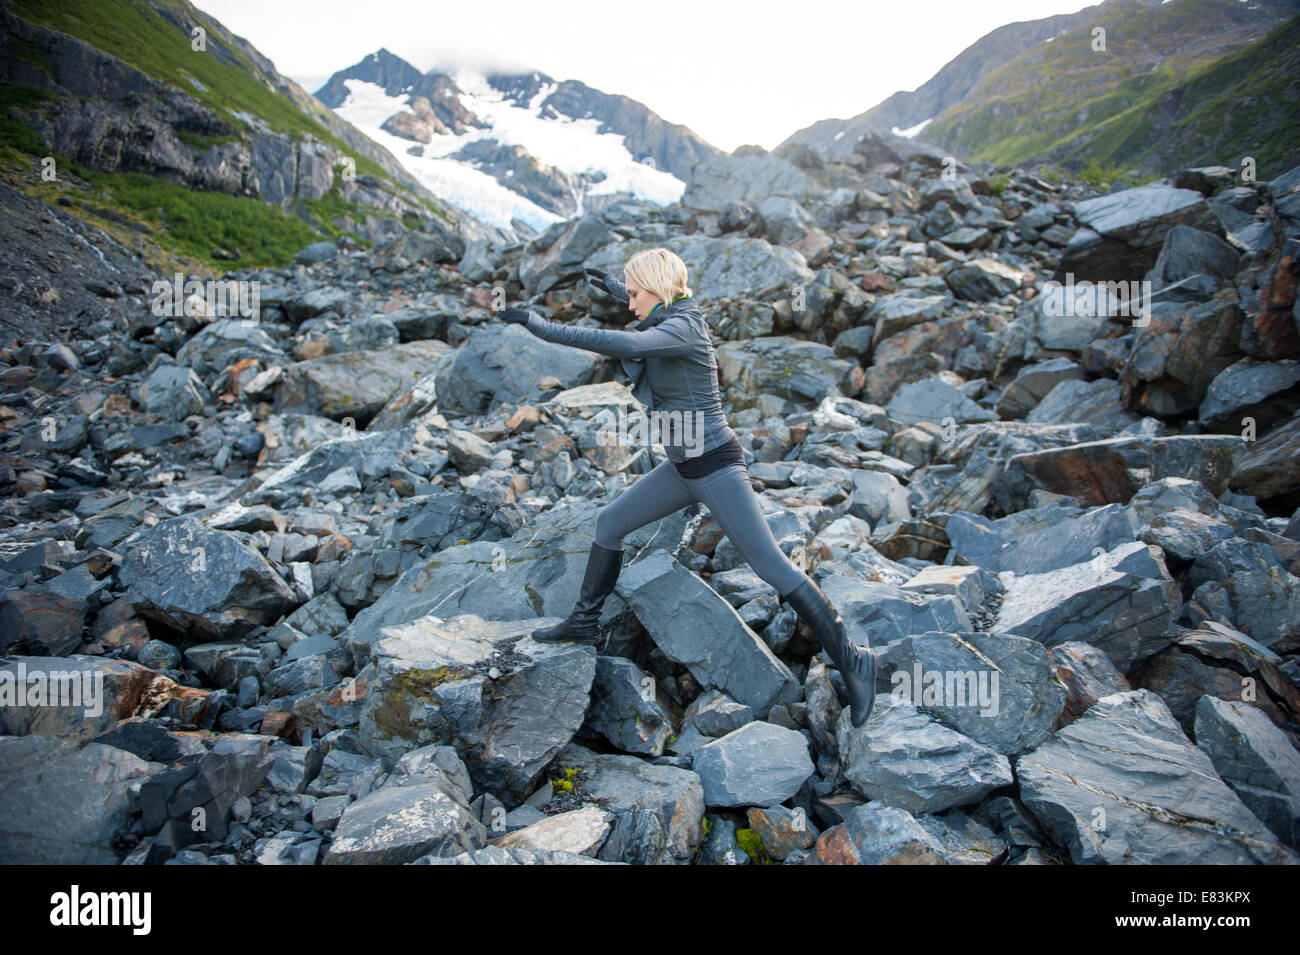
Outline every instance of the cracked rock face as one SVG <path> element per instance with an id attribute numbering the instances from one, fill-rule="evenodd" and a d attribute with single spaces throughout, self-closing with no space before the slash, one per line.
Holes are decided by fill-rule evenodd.
<path id="1" fill-rule="evenodd" d="M 1017 758 L 1016 773 L 1024 803 L 1054 839 L 1066 846 L 1075 864 L 1111 863 L 1164 864 L 1293 864 L 1300 861 L 1295 852 L 1278 844 L 1276 838 L 1217 774 L 1209 756 L 1190 742 L 1158 696 L 1143 689 L 1105 696 L 1079 718 L 1036 749 Z"/>

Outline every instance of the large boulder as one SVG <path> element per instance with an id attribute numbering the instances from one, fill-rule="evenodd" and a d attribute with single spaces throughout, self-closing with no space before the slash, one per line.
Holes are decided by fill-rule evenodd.
<path id="1" fill-rule="evenodd" d="M 756 205 L 769 197 L 780 196 L 802 201 L 816 194 L 820 190 L 813 179 L 800 169 L 784 159 L 770 153 L 710 157 L 700 160 L 692 167 L 690 179 L 680 202 L 685 208 L 722 213 L 728 204 L 737 200 Z"/>
<path id="2" fill-rule="evenodd" d="M 272 624 L 295 605 L 299 598 L 261 553 L 231 533 L 210 530 L 194 517 L 183 516 L 161 522 L 138 535 L 127 547 L 118 581 L 126 590 L 126 596 L 137 613 L 199 640 L 241 639 L 260 627 Z"/>
<path id="3" fill-rule="evenodd" d="M 534 787 L 546 767 L 582 724 L 595 671 L 595 648 L 575 644 L 543 645 L 526 636 L 536 620 L 488 622 L 472 614 L 459 614 L 445 620 L 428 615 L 387 629 L 371 649 L 375 673 L 369 684 L 359 723 L 360 744 L 372 755 L 396 758 L 410 749 L 435 743 L 454 746 L 465 762 L 476 784 L 509 804 L 518 804 Z"/>
<path id="4" fill-rule="evenodd" d="M 664 551 L 658 550 L 645 555 L 624 569 L 616 587 L 662 652 L 670 659 L 685 665 L 702 686 L 718 688 L 763 716 L 774 704 L 798 700 L 801 688 L 789 669 L 742 620 L 730 603 Z"/>
<path id="5" fill-rule="evenodd" d="M 1282 845 L 1217 774 L 1209 756 L 1191 743 L 1158 696 L 1141 689 L 1106 696 L 1036 749 L 1017 758 L 1016 771 L 1022 801 L 1053 839 L 1067 848 L 1075 864 L 1296 864 L 1300 856 Z"/>
<path id="6" fill-rule="evenodd" d="M 836 728 L 838 750 L 845 767 L 845 777 L 858 792 L 875 802 L 917 813 L 938 813 L 955 806 L 977 804 L 993 790 L 1014 782 L 1007 756 L 940 723 L 896 691 L 877 695 L 870 718 L 860 727 L 852 728 L 848 708 L 841 712 Z"/>
<path id="7" fill-rule="evenodd" d="M 1013 755 L 1038 745 L 1051 733 L 1065 706 L 1066 689 L 1056 676 L 1048 650 L 1035 641 L 1007 634 L 978 632 L 958 633 L 933 632 L 906 638 L 892 647 L 882 660 L 896 692 L 950 728 L 1005 755 Z"/>
<path id="8" fill-rule="evenodd" d="M 782 336 L 774 336 L 721 344 L 716 351 L 719 377 L 724 384 L 727 399 L 741 409 L 753 406 L 760 395 L 772 395 L 803 403 L 817 403 L 842 384 L 857 366 L 855 362 L 836 357 L 834 348 L 814 342 Z"/>
<path id="9" fill-rule="evenodd" d="M 1073 203 L 1073 210 L 1080 227 L 1065 249 L 1055 277 L 1061 281 L 1071 272 L 1078 281 L 1099 279 L 1137 281 L 1154 264 L 1168 231 L 1176 225 L 1186 225 L 1213 233 L 1220 232 L 1220 226 L 1206 199 L 1200 192 L 1153 183 Z"/>
<path id="10" fill-rule="evenodd" d="M 118 748 L 94 742 L 85 744 L 43 736 L 0 737 L 0 858 L 6 865 L 112 865 L 120 862 L 114 840 L 125 833 L 140 783 L 163 769 L 161 764 L 149 762 Z"/>
<path id="11" fill-rule="evenodd" d="M 689 864 L 700 839 L 705 806 L 703 790 L 699 776 L 693 771 L 665 765 L 654 765 L 634 756 L 595 753 L 575 743 L 571 743 L 558 754 L 553 767 L 556 772 L 573 775 L 575 788 L 614 816 L 612 831 L 597 853 L 602 861 L 641 864 Z"/>
<path id="12" fill-rule="evenodd" d="M 352 418 L 357 428 L 363 428 L 392 398 L 408 389 L 419 379 L 433 371 L 452 349 L 444 341 L 418 341 L 405 344 L 328 355 L 291 364 L 285 369 L 276 411 L 315 414 L 335 419 Z"/>
<path id="13" fill-rule="evenodd" d="M 1017 574 L 1010 580 L 993 629 L 1037 640 L 1050 647 L 1066 641 L 1084 640 L 1104 651 L 1120 672 L 1130 673 L 1139 663 L 1172 643 L 1171 623 L 1180 609 L 1181 597 L 1162 560 L 1154 556 L 1146 543 L 1128 542 L 1087 561 L 1040 574 Z"/>
<path id="14" fill-rule="evenodd" d="M 727 807 L 772 805 L 793 797 L 814 769 L 805 738 L 799 732 L 766 722 L 752 722 L 736 730 L 697 748 L 692 755 L 692 766 L 701 779 L 706 805 Z"/>

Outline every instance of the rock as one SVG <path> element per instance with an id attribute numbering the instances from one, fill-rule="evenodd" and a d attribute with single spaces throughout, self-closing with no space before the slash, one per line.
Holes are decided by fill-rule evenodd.
<path id="1" fill-rule="evenodd" d="M 295 255 L 294 263 L 310 265 L 327 261 L 334 258 L 338 250 L 336 244 L 331 241 L 322 241 L 307 245 Z"/>
<path id="2" fill-rule="evenodd" d="M 190 368 L 177 366 L 160 365 L 137 388 L 137 401 L 147 411 L 172 421 L 180 421 L 189 415 L 203 413 L 206 405 L 205 395 L 207 390 L 203 382 Z"/>
<path id="3" fill-rule="evenodd" d="M 557 223 L 527 246 L 519 268 L 519 277 L 529 295 L 544 293 L 581 275 L 584 263 L 594 254 L 610 243 L 611 235 L 608 225 L 598 215 L 586 215 L 567 222 Z"/>
<path id="4" fill-rule="evenodd" d="M 990 421 L 996 420 L 996 414 L 976 404 L 951 385 L 936 377 L 902 386 L 886 406 L 891 421 L 905 427 L 925 422 L 943 425 L 947 418 L 958 424 L 967 422 Z"/>
<path id="5" fill-rule="evenodd" d="M 447 858 L 424 856 L 412 863 L 416 865 L 574 865 L 589 864 L 593 865 L 616 864 L 564 851 L 544 851 L 524 849 L 507 849 L 496 846 L 487 847 Z"/>
<path id="6" fill-rule="evenodd" d="M 954 544 L 954 549 L 971 562 L 995 573 L 1011 571 L 1017 574 L 1042 574 L 1091 560 L 1100 551 L 1107 551 L 1133 540 L 1137 532 L 1133 515 L 1121 505 L 1113 504 L 1087 510 L 1078 516 L 1051 521 L 1047 527 L 1005 541 L 989 550 L 967 552 L 961 537 Z"/>
<path id="7" fill-rule="evenodd" d="M 729 603 L 673 559 L 666 551 L 659 550 L 644 555 L 623 570 L 616 587 L 657 645 L 673 661 L 684 664 L 701 685 L 716 687 L 762 716 L 775 703 L 795 701 L 801 689 L 789 670 L 741 620 Z M 691 620 L 691 627 L 681 626 L 682 620 Z"/>
<path id="8" fill-rule="evenodd" d="M 891 336 L 918 324 L 941 317 L 948 303 L 947 297 L 943 295 L 919 296 L 904 292 L 881 297 L 871 308 L 868 315 L 874 325 L 873 348 Z"/>
<path id="9" fill-rule="evenodd" d="M 451 349 L 445 342 L 417 341 L 408 343 L 324 356 L 294 363 L 286 367 L 279 394 L 278 411 L 317 414 L 337 420 L 351 417 L 357 429 L 362 429 L 395 394 L 409 388 L 422 376 L 429 373 Z"/>
<path id="10" fill-rule="evenodd" d="M 1066 703 L 1066 688 L 1056 680 L 1048 650 L 1034 641 L 1000 633 L 932 633 L 910 636 L 892 646 L 880 662 L 891 672 L 892 692 L 950 728 L 1005 755 L 1013 755 L 1038 745 L 1052 730 Z"/>
<path id="11" fill-rule="evenodd" d="M 1272 424 L 1276 420 L 1260 414 L 1253 407 L 1300 383 L 1300 361 L 1260 362 L 1246 358 L 1221 371 L 1210 384 L 1198 412 L 1198 419 L 1202 424 L 1222 422 L 1235 428 L 1241 423 L 1235 417 L 1255 411 L 1251 416 L 1261 428 Z"/>
<path id="12" fill-rule="evenodd" d="M 179 631 L 192 632 L 202 640 L 238 639 L 249 634 L 255 626 L 271 624 L 291 608 L 298 598 L 260 553 L 227 532 L 210 531 L 193 517 L 184 516 L 164 521 L 141 533 L 128 547 L 118 579 L 134 609 L 142 615 Z"/>
<path id="13" fill-rule="evenodd" d="M 1153 183 L 1073 203 L 1075 216 L 1080 226 L 1063 253 L 1056 277 L 1063 279 L 1066 273 L 1073 273 L 1077 279 L 1138 280 L 1154 262 L 1169 230 L 1179 224 L 1214 232 L 1218 223 L 1200 192 Z"/>
<path id="14" fill-rule="evenodd" d="M 1070 640 L 1084 640 L 1103 650 L 1121 673 L 1131 673 L 1135 666 L 1171 643 L 1170 624 L 1180 608 L 1181 598 L 1163 563 L 1143 543 L 1131 542 L 1107 551 L 1090 561 L 1039 574 L 1018 574 L 1010 582 L 993 629 L 1040 641 L 1050 647 Z"/>
<path id="15" fill-rule="evenodd" d="M 1249 635 L 1265 647 L 1270 647 L 1287 637 L 1300 632 L 1300 579 L 1283 569 L 1271 549 L 1266 544 L 1230 539 L 1211 547 L 1197 558 L 1187 576 L 1187 584 L 1193 589 L 1207 583 L 1221 584 L 1225 589 L 1230 608 L 1226 622 Z"/>
<path id="16" fill-rule="evenodd" d="M 396 764 L 384 785 L 395 786 L 434 784 L 460 805 L 470 806 L 473 785 L 467 768 L 453 747 L 442 745 L 430 745 L 406 752 Z"/>
<path id="17" fill-rule="evenodd" d="M 848 561 L 824 564 L 833 571 L 818 579 L 820 586 L 840 614 L 850 640 L 861 646 L 884 646 L 913 633 L 936 631 L 958 632 L 972 629 L 969 616 L 957 597 L 950 595 L 923 595 L 899 586 L 876 582 L 871 578 L 879 573 L 873 568 L 870 575 L 832 572 L 848 569 Z"/>
<path id="18" fill-rule="evenodd" d="M 736 837 L 737 827 L 735 823 L 725 817 L 708 814 L 704 821 L 708 831 L 701 848 L 701 863 L 708 865 L 750 865 L 749 856 L 740 848 Z"/>
<path id="19" fill-rule="evenodd" d="M 493 841 L 492 845 L 505 849 L 521 849 L 546 852 L 563 852 L 595 858 L 609 833 L 615 816 L 594 806 L 589 806 L 581 809 L 552 815 L 532 825 L 513 831 Z"/>
<path id="20" fill-rule="evenodd" d="M 838 748 L 846 777 L 854 789 L 875 803 L 896 807 L 912 813 L 940 812 L 951 807 L 979 803 L 990 791 L 1013 782 L 1007 757 L 937 722 L 899 694 L 878 692 L 870 718 L 860 728 L 851 728 L 847 708 L 841 713 L 836 729 Z"/>
<path id="21" fill-rule="evenodd" d="M 119 861 L 114 842 L 126 830 L 138 787 L 163 767 L 117 748 L 92 742 L 83 744 L 41 736 L 10 737 L 0 737 L 0 856 L 6 864 L 87 865 L 115 864 Z"/>
<path id="22" fill-rule="evenodd" d="M 1057 383 L 1026 416 L 1027 422 L 1047 424 L 1066 424 L 1070 423 L 1093 424 L 1112 434 L 1128 427 L 1140 420 L 1138 415 L 1125 409 L 1121 403 L 1122 389 L 1118 382 L 1108 379 L 1085 381 L 1068 378 Z"/>
<path id="23" fill-rule="evenodd" d="M 1300 488 L 1300 413 L 1297 413 L 1263 437 L 1248 444 L 1238 458 L 1231 479 L 1232 488 L 1241 493 L 1264 499 L 1290 494 Z"/>
<path id="24" fill-rule="evenodd" d="M 672 733 L 672 724 L 654 696 L 655 681 L 630 660 L 620 657 L 598 656 L 592 688 L 592 701 L 587 713 L 585 725 L 589 731 L 603 736 L 621 751 L 661 756 L 667 740 Z"/>
<path id="25" fill-rule="evenodd" d="M 560 753 L 553 764 L 556 770 L 580 769 L 581 791 L 615 816 L 614 828 L 597 855 L 602 861 L 638 864 L 688 864 L 699 841 L 704 809 L 704 796 L 699 776 L 691 771 L 674 767 L 653 765 L 633 756 L 597 754 L 571 742 Z"/>
<path id="26" fill-rule="evenodd" d="M 1050 648 L 1049 657 L 1054 667 L 1057 678 L 1067 689 L 1064 707 L 1051 729 L 1055 730 L 1078 718 L 1101 697 L 1131 689 L 1129 682 L 1114 666 L 1104 652 L 1084 641 L 1067 641 Z"/>
<path id="27" fill-rule="evenodd" d="M 698 773 L 703 787 L 705 804 L 711 806 L 769 805 L 782 802 L 794 795 L 814 770 L 806 740 L 797 732 L 765 722 L 754 722 L 697 748 L 692 755 L 694 771 Z"/>
<path id="28" fill-rule="evenodd" d="M 1285 734 L 1272 724 L 1264 714 L 1241 701 L 1225 701 L 1204 695 L 1196 705 L 1195 736 L 1197 746 L 1207 754 L 1218 773 L 1256 817 L 1267 825 L 1281 844 L 1294 849 L 1300 847 L 1300 756 Z"/>
<path id="29" fill-rule="evenodd" d="M 768 336 L 740 342 L 724 342 L 715 349 L 719 379 L 725 388 L 724 400 L 731 400 L 739 408 L 752 407 L 758 394 L 768 394 L 801 402 L 819 402 L 850 375 L 856 363 L 837 358 L 833 349 L 825 345 L 783 336 Z"/>
<path id="30" fill-rule="evenodd" d="M 804 172 L 784 159 L 769 153 L 735 156 L 706 157 L 695 164 L 680 203 L 687 208 L 708 212 L 720 212 L 732 201 L 748 202 L 755 205 L 770 197 L 787 197 L 800 201 L 818 191 L 816 183 Z"/>
<path id="31" fill-rule="evenodd" d="M 1158 864 L 1280 864 L 1300 862 L 1300 856 L 1278 844 L 1272 834 L 1217 775 L 1209 757 L 1190 743 L 1158 695 L 1140 689 L 1101 698 L 1082 716 L 1034 750 L 1017 758 L 1016 771 L 1024 804 L 1053 839 L 1066 847 L 1075 864 L 1118 863 Z"/>
<path id="32" fill-rule="evenodd" d="M 699 695 L 687 708 L 683 716 L 683 726 L 694 726 L 704 736 L 718 738 L 737 730 L 754 720 L 753 708 L 737 702 L 719 690 L 706 690 Z"/>
<path id="33" fill-rule="evenodd" d="M 1016 502 L 1025 500 L 1033 487 L 1076 497 L 1085 507 L 1127 502 L 1142 484 L 1172 476 L 1202 481 L 1213 494 L 1221 493 L 1230 478 L 1234 479 L 1235 456 L 1245 444 L 1236 436 L 1194 435 L 1163 438 L 1130 437 L 1096 441 L 1014 455 L 1007 463 L 1005 472 L 993 482 L 993 493 L 1007 511 L 1019 510 Z"/>
<path id="34" fill-rule="evenodd" d="M 360 738 L 369 753 L 396 757 L 413 748 L 435 743 L 455 746 L 476 784 L 508 802 L 518 803 L 532 789 L 546 767 L 582 724 L 595 671 L 595 648 L 573 644 L 543 645 L 524 635 L 531 629 L 531 621 L 490 622 L 469 613 L 442 620 L 430 615 L 405 625 L 389 627 L 371 650 L 376 674 L 370 683 L 360 719 Z"/>
<path id="35" fill-rule="evenodd" d="M 1005 841 L 997 836 L 991 829 L 959 810 L 952 810 L 941 815 L 923 814 L 915 818 L 916 823 L 942 845 L 945 860 L 950 864 L 983 865 L 992 864 L 1005 849 Z"/>
<path id="36" fill-rule="evenodd" d="M 27 652 L 45 655 L 60 656 L 68 653 L 80 646 L 87 603 L 81 599 L 59 595 L 42 586 L 35 585 L 24 588 L 11 588 L 4 591 L 0 603 L 0 652 Z"/>
<path id="37" fill-rule="evenodd" d="M 185 698 L 181 687 L 164 675 L 129 661 L 80 656 L 64 657 L 7 656 L 0 665 L 0 734 L 13 736 L 38 735 L 85 742 L 112 729 L 119 721 L 136 717 L 148 719 L 164 712 L 176 697 Z M 185 713 L 198 719 L 203 711 L 201 703 Z"/>
<path id="38" fill-rule="evenodd" d="M 850 812 L 843 823 L 826 830 L 818 839 L 811 863 L 823 865 L 859 865 L 904 864 L 938 865 L 946 864 L 944 848 L 910 813 L 900 808 L 871 802 Z"/>
<path id="39" fill-rule="evenodd" d="M 245 734 L 224 734 L 214 743 L 210 752 L 196 760 L 159 772 L 143 783 L 139 791 L 144 831 L 149 834 L 158 833 L 159 842 L 175 851 L 202 839 L 204 834 L 223 842 L 227 835 L 231 807 L 241 798 L 256 792 L 274 762 L 268 748 L 271 738 Z"/>
<path id="40" fill-rule="evenodd" d="M 1241 357 L 1240 343 L 1243 315 L 1236 298 L 1229 289 L 1209 301 L 1173 310 L 1158 309 L 1145 326 L 1137 328 L 1132 346 L 1119 369 L 1124 404 L 1133 411 L 1165 417 L 1182 414 L 1199 406 L 1213 378 Z"/>
<path id="41" fill-rule="evenodd" d="M 440 366 L 434 377 L 434 390 L 439 408 L 449 413 L 476 415 L 485 412 L 495 401 L 517 405 L 538 401 L 542 394 L 544 382 L 555 379 L 566 389 L 588 384 L 598 379 L 608 360 L 592 352 L 544 341 L 523 329 L 495 322 L 475 330 L 466 342 Z"/>
<path id="42" fill-rule="evenodd" d="M 1190 277 L 1196 279 L 1193 292 L 1188 288 L 1188 298 L 1193 301 L 1201 301 L 1211 296 L 1224 284 L 1231 284 L 1239 268 L 1240 255 L 1236 250 L 1213 234 L 1180 224 L 1169 230 L 1149 276 L 1154 292 Z"/>
<path id="43" fill-rule="evenodd" d="M 269 749 L 273 760 L 265 781 L 270 789 L 278 793 L 296 794 L 304 792 L 320 771 L 322 760 L 320 750 L 311 746 L 294 746 L 278 742 Z"/>
<path id="44" fill-rule="evenodd" d="M 812 847 L 820 834 L 801 808 L 792 810 L 780 804 L 767 807 L 752 807 L 747 810 L 747 818 L 751 829 L 758 834 L 766 851 L 776 860 L 782 861 L 798 850 Z"/>
<path id="45" fill-rule="evenodd" d="M 1060 383 L 1067 380 L 1080 380 L 1084 378 L 1084 371 L 1080 366 L 1065 358 L 1057 358 L 1023 367 L 1004 390 L 996 405 L 997 412 L 1003 419 L 1023 417 L 1031 411 Z"/>
<path id="46" fill-rule="evenodd" d="M 993 300 L 1018 292 L 1026 277 L 1025 272 L 991 258 L 979 257 L 954 266 L 942 272 L 945 281 L 957 297 L 968 301 L 983 302 Z"/>
<path id="47" fill-rule="evenodd" d="M 333 841 L 323 860 L 326 865 L 351 864 L 401 864 L 413 861 L 432 852 L 445 857 L 484 848 L 487 830 L 462 806 L 457 804 L 435 784 L 382 788 L 365 796 L 346 808 L 335 829 Z"/>
<path id="48" fill-rule="evenodd" d="M 717 238 L 697 232 L 674 239 L 674 250 L 686 263 L 693 290 L 707 290 L 711 299 L 734 298 L 765 299 L 774 294 L 788 296 L 790 288 L 811 283 L 815 276 L 803 255 L 794 249 L 768 243 L 765 239 L 734 236 Z M 626 261 L 645 244 L 637 241 L 607 243 L 585 262 L 585 266 L 620 274 Z M 626 317 L 626 310 L 619 304 L 620 315 Z"/>

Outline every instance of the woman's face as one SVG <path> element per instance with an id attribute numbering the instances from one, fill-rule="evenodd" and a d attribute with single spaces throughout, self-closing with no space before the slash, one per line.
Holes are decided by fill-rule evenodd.
<path id="1" fill-rule="evenodd" d="M 629 296 L 629 307 L 635 314 L 638 319 L 644 319 L 655 305 L 662 302 L 661 298 L 655 294 L 640 287 L 625 272 L 625 283 Z"/>

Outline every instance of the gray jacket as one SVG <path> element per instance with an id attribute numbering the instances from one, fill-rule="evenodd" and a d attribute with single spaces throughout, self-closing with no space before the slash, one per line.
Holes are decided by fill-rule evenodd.
<path id="1" fill-rule="evenodd" d="M 537 336 L 551 342 L 570 345 L 618 359 L 631 380 L 633 397 L 652 412 L 682 412 L 684 430 L 678 431 L 674 417 L 661 421 L 660 440 L 671 462 L 679 463 L 720 446 L 735 436 L 723 412 L 710 329 L 693 297 L 660 306 L 651 314 L 634 325 L 635 331 L 616 331 L 570 326 L 547 321 L 530 309 L 526 327 Z M 626 286 L 609 272 L 604 279 L 612 294 L 627 302 Z"/>

